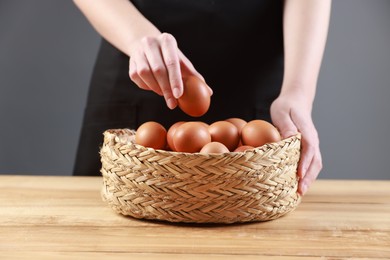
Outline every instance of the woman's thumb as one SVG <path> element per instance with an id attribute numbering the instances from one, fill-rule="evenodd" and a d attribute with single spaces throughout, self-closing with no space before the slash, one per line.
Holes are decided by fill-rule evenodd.
<path id="1" fill-rule="evenodd" d="M 297 128 L 294 123 L 289 116 L 285 116 L 285 117 L 274 120 L 274 123 L 275 125 L 278 129 L 283 139 L 290 137 L 294 135 L 298 132 Z"/>

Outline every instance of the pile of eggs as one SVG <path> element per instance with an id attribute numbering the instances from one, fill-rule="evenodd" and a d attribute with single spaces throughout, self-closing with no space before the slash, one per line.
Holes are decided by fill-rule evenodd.
<path id="1" fill-rule="evenodd" d="M 135 143 L 149 148 L 179 152 L 196 153 L 198 152 L 207 154 L 214 153 L 240 152 L 257 147 L 261 146 L 267 143 L 280 141 L 281 137 L 278 131 L 273 125 L 266 121 L 262 120 L 253 120 L 248 122 L 239 118 L 231 118 L 224 120 L 215 122 L 209 125 L 203 122 L 197 121 L 189 121 L 187 122 L 181 121 L 174 124 L 167 130 L 159 123 L 152 121 L 147 122 L 143 124 L 137 129 L 135 137 Z"/>
<path id="2" fill-rule="evenodd" d="M 144 123 L 137 129 L 135 137 L 135 143 L 150 148 L 170 151 L 192 153 L 216 153 L 239 152 L 261 146 L 267 143 L 280 141 L 281 137 L 277 129 L 269 122 L 262 120 L 253 120 L 249 122 L 239 118 L 230 118 L 225 120 L 215 122 L 209 125 L 203 122 L 198 121 L 178 122 L 174 124 L 167 130 L 159 123 L 152 121 Z M 178 100 L 178 105 L 182 111 L 191 116 L 196 117 L 204 115 L 209 110 L 211 93 L 206 83 L 201 79 L 195 76 L 190 76 L 183 80 L 184 86 L 184 93 Z"/>

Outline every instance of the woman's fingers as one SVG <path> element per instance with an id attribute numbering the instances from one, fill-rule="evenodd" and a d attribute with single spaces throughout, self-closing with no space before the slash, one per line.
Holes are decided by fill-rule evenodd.
<path id="1" fill-rule="evenodd" d="M 292 121 L 290 113 L 288 109 L 289 108 L 283 108 L 283 104 L 279 105 L 278 103 L 273 103 L 271 106 L 272 119 L 273 123 L 278 129 L 280 133 L 282 138 L 286 138 L 295 135 L 298 131 L 296 126 L 294 122 Z M 276 106 L 279 106 L 275 109 L 272 109 Z"/>
<path id="2" fill-rule="evenodd" d="M 161 34 L 161 46 L 162 54 L 164 62 L 168 75 L 171 91 L 173 95 L 176 99 L 180 97 L 183 93 L 183 83 L 181 74 L 177 43 L 175 39 L 172 35 L 165 33 Z"/>
<path id="3" fill-rule="evenodd" d="M 149 37 L 143 39 L 145 55 L 148 61 L 151 71 L 148 73 L 151 73 L 156 81 L 166 101 L 168 107 L 172 109 L 176 106 L 176 100 L 173 96 L 172 91 L 170 86 L 168 72 L 164 61 L 162 55 L 163 52 L 161 44 L 158 39 Z"/>
<path id="4" fill-rule="evenodd" d="M 299 191 L 302 195 L 306 193 L 307 190 L 310 185 L 317 177 L 319 173 L 322 168 L 322 160 L 319 147 L 319 140 L 317 132 L 314 126 L 310 117 L 303 114 L 303 113 L 296 112 L 292 114 L 292 119 L 296 125 L 299 131 L 302 135 L 301 156 L 298 167 L 298 175 L 300 178 Z"/>
<path id="5" fill-rule="evenodd" d="M 137 72 L 137 69 L 136 64 L 134 61 L 134 59 L 130 59 L 129 64 L 129 75 L 132 81 L 136 83 L 141 89 L 147 90 L 151 90 L 147 84 L 140 78 Z"/>
<path id="6" fill-rule="evenodd" d="M 193 65 L 187 57 L 179 50 L 179 54 L 181 73 L 183 78 L 187 77 L 191 75 L 194 75 L 198 77 L 204 81 L 205 83 L 205 80 L 203 76 L 195 69 Z M 208 86 L 208 89 L 210 96 L 213 94 L 213 90 Z"/>
<path id="7" fill-rule="evenodd" d="M 271 104 L 271 113 L 272 121 L 279 130 L 283 138 L 288 137 L 298 132 L 301 132 L 301 153 L 297 171 L 299 179 L 298 191 L 301 195 L 305 194 L 311 184 L 317 177 L 322 168 L 322 160 L 319 145 L 319 140 L 317 131 L 313 123 L 310 113 L 310 107 L 304 105 L 303 99 L 298 96 L 289 94 L 291 95 L 280 96 Z"/>
<path id="8" fill-rule="evenodd" d="M 301 113 L 292 110 L 292 119 L 302 135 L 302 139 L 301 141 L 302 145 L 301 154 L 301 159 L 298 168 L 298 174 L 300 178 L 304 177 L 311 164 L 317 148 L 319 144 L 317 132 L 311 120 L 308 116 L 305 116 Z"/>
<path id="9" fill-rule="evenodd" d="M 162 91 L 153 74 L 149 65 L 149 62 L 143 52 L 139 53 L 135 53 L 134 61 L 136 65 L 137 73 L 139 77 L 149 88 L 150 89 L 155 92 L 161 96 L 163 95 Z"/>
<path id="10" fill-rule="evenodd" d="M 131 55 L 129 73 L 131 79 L 142 89 L 151 90 L 160 95 L 163 95 L 169 108 L 174 109 L 177 105 L 177 99 L 184 93 L 183 78 L 190 75 L 195 75 L 204 80 L 204 78 L 197 72 L 192 64 L 183 54 L 178 48 L 177 43 L 174 37 L 167 33 L 163 33 L 158 36 L 150 37 L 144 37 L 139 41 Z M 212 90 L 209 87 L 210 95 L 212 94 Z"/>
<path id="11" fill-rule="evenodd" d="M 307 191 L 309 187 L 315 180 L 319 174 L 322 168 L 322 158 L 319 150 L 318 148 L 313 157 L 308 169 L 306 172 L 305 176 L 300 180 L 298 188 L 298 192 L 302 195 L 304 195 Z"/>
<path id="12" fill-rule="evenodd" d="M 193 65 L 187 57 L 180 51 L 179 50 L 178 56 L 179 56 L 181 72 L 184 78 L 185 77 L 189 75 L 194 75 L 204 80 L 204 77 L 198 72 L 196 70 Z"/>

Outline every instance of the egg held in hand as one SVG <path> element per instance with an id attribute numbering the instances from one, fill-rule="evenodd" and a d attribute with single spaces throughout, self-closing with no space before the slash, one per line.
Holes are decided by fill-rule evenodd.
<path id="1" fill-rule="evenodd" d="M 192 153 L 199 152 L 205 144 L 211 142 L 211 137 L 209 132 L 207 128 L 203 123 L 199 122 L 186 122 L 179 126 L 176 130 L 173 136 L 173 144 L 177 152 L 185 152 Z"/>
<path id="2" fill-rule="evenodd" d="M 276 127 L 275 127 L 270 123 L 266 121 L 262 120 L 252 120 L 245 125 L 242 129 L 241 136 L 241 140 L 243 145 L 247 145 L 255 147 L 261 146 L 267 143 L 276 142 L 281 140 L 280 134 Z"/>
<path id="3" fill-rule="evenodd" d="M 182 96 L 178 100 L 178 105 L 182 111 L 191 116 L 195 117 L 199 117 L 203 115 L 208 111 L 210 104 L 210 93 L 208 87 L 205 82 L 201 79 L 195 76 L 190 76 L 184 80 L 184 88 Z"/>
<path id="4" fill-rule="evenodd" d="M 155 149 L 165 149 L 166 145 L 167 133 L 166 129 L 162 125 L 158 123 L 153 121 L 149 121 L 149 122 L 144 123 L 140 126 L 138 128 L 136 132 L 135 139 L 135 143 L 143 146 L 148 147 Z"/>

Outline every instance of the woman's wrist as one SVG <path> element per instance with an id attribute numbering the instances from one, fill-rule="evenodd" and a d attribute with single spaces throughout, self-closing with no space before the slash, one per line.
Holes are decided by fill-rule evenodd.
<path id="1" fill-rule="evenodd" d="M 292 83 L 284 83 L 281 89 L 280 96 L 288 97 L 294 100 L 296 100 L 300 102 L 304 102 L 307 107 L 311 108 L 314 101 L 316 87 L 313 83 L 313 85 L 307 85 Z"/>

